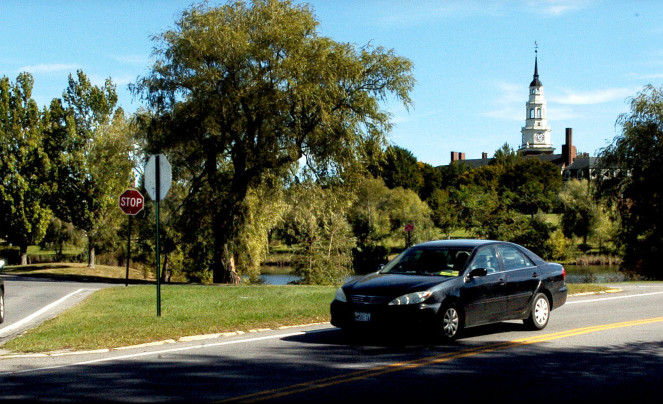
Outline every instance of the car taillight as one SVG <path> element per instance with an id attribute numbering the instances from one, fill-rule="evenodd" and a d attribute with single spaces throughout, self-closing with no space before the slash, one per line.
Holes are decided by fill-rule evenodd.
<path id="1" fill-rule="evenodd" d="M 564 267 L 563 268 L 563 280 L 565 280 L 566 276 L 566 271 Z"/>

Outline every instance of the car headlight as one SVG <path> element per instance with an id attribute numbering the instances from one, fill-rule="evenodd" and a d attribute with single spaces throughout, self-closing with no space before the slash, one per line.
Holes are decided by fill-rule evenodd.
<path id="1" fill-rule="evenodd" d="M 347 299 L 343 290 L 340 286 L 336 291 L 335 297 L 335 301 L 336 300 L 340 302 L 347 302 Z"/>
<path id="2" fill-rule="evenodd" d="M 416 304 L 420 303 L 424 301 L 432 295 L 432 291 L 423 291 L 417 292 L 407 294 L 399 297 L 389 302 L 389 305 L 401 305 Z"/>

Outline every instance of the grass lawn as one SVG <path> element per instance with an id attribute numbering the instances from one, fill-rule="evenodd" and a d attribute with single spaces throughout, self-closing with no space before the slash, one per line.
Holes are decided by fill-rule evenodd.
<path id="1" fill-rule="evenodd" d="M 156 317 L 156 294 L 154 285 L 136 285 L 99 290 L 86 299 L 83 303 L 44 323 L 21 336 L 5 343 L 1 348 L 17 352 L 43 352 L 67 350 L 84 350 L 119 347 L 196 335 L 241 331 L 329 321 L 329 305 L 334 296 L 336 286 L 270 285 L 166 285 L 161 286 L 161 317 Z M 86 277 L 124 279 L 126 268 L 98 266 L 94 269 L 86 268 L 84 264 L 41 264 L 37 265 L 6 267 L 1 273 L 50 275 L 51 276 Z M 601 292 L 610 288 L 596 284 L 569 284 L 569 293 Z"/>

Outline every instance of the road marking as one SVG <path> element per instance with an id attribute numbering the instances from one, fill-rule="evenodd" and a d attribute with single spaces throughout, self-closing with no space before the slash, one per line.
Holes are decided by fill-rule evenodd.
<path id="1" fill-rule="evenodd" d="M 306 382 L 280 388 L 262 391 L 217 401 L 217 403 L 240 402 L 254 402 L 274 399 L 308 391 L 360 380 L 385 374 L 417 368 L 463 358 L 514 347 L 571 337 L 584 334 L 619 328 L 635 326 L 659 322 L 663 322 L 663 317 L 656 317 L 647 319 L 635 320 L 580 328 L 548 334 L 481 346 L 424 358 L 381 366 L 374 368 L 357 371 L 346 374 Z"/>
<path id="2" fill-rule="evenodd" d="M 4 328 L 0 329 L 0 337 L 6 336 L 13 331 L 21 327 L 28 322 L 51 309 L 60 304 L 69 298 L 87 289 L 79 289 L 53 302 L 30 315 Z"/>
<path id="3" fill-rule="evenodd" d="M 593 299 L 589 299 L 574 301 L 568 301 L 564 304 L 573 304 L 593 302 L 601 302 L 606 300 L 610 300 L 630 298 L 646 296 L 653 295 L 663 294 L 663 292 L 649 292 L 651 293 L 646 293 L 631 295 L 626 295 L 606 297 Z"/>

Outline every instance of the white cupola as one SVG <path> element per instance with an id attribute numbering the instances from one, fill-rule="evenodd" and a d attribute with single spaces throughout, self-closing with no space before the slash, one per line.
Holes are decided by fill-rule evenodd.
<path id="1" fill-rule="evenodd" d="M 539 79 L 538 68 L 538 46 L 535 41 L 535 62 L 533 79 L 529 86 L 529 97 L 526 103 L 526 117 L 525 126 L 521 128 L 522 142 L 518 152 L 524 155 L 547 154 L 553 154 L 554 148 L 551 139 L 551 128 L 547 125 L 546 110 L 546 104 L 543 93 L 543 85 Z"/>

